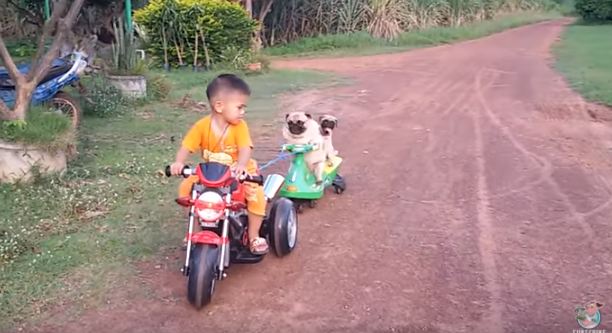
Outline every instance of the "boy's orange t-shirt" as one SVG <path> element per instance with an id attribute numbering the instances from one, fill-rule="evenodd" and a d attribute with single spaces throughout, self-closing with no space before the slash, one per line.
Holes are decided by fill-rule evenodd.
<path id="1" fill-rule="evenodd" d="M 243 119 L 236 126 L 229 123 L 224 135 L 224 139 L 220 139 L 214 132 L 211 125 L 211 116 L 209 115 L 195 123 L 187 133 L 182 143 L 183 147 L 187 149 L 192 153 L 198 150 L 207 150 L 213 153 L 225 153 L 231 156 L 233 161 L 237 161 L 239 148 L 249 147 L 253 148 L 253 145 L 248 126 Z"/>
<path id="2" fill-rule="evenodd" d="M 209 115 L 196 122 L 187 133 L 181 145 L 192 153 L 198 150 L 202 150 L 202 157 L 206 160 L 203 153 L 207 150 L 212 153 L 224 153 L 230 155 L 233 161 L 236 162 L 238 158 L 238 152 L 240 148 L 249 147 L 254 148 L 246 121 L 242 120 L 236 125 L 229 124 L 222 140 L 212 131 L 211 122 L 211 116 Z M 261 216 L 265 216 L 266 202 L 262 186 L 258 186 L 251 183 L 246 183 L 246 188 L 247 208 L 249 212 Z M 179 197 L 189 196 L 193 182 L 197 182 L 197 176 L 193 176 L 183 180 L 179 186 Z M 247 172 L 251 174 L 257 174 L 258 172 L 256 160 L 250 159 L 247 166 Z"/>

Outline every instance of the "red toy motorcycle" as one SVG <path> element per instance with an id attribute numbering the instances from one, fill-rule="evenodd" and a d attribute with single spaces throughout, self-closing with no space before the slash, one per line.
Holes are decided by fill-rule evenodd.
<path id="1" fill-rule="evenodd" d="M 263 259 L 263 255 L 255 255 L 250 252 L 248 244 L 248 222 L 243 181 L 263 184 L 263 176 L 255 176 L 247 175 L 239 181 L 232 173 L 229 167 L 220 163 L 208 162 L 200 163 L 195 169 L 187 166 L 182 171 L 183 178 L 197 175 L 198 181 L 192 187 L 191 196 L 175 199 L 178 204 L 190 208 L 185 265 L 181 270 L 188 279 L 188 298 L 191 304 L 199 309 L 206 305 L 211 301 L 216 281 L 227 277 L 226 269 L 233 263 L 257 263 Z M 279 198 L 273 202 L 260 230 L 260 237 L 267 237 L 270 246 L 279 258 L 289 253 L 296 247 L 298 222 L 296 209 L 290 199 Z M 284 177 L 276 174 L 268 177 L 264 185 L 266 200 L 270 201 L 284 182 Z M 194 232 L 194 225 L 197 221 L 203 231 Z M 168 165 L 165 171 L 167 177 L 172 176 Z"/>

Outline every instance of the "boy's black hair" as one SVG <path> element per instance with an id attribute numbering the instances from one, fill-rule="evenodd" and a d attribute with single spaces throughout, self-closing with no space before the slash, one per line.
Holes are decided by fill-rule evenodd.
<path id="1" fill-rule="evenodd" d="M 209 101 L 221 91 L 224 90 L 228 90 L 237 91 L 246 95 L 251 95 L 251 90 L 247 83 L 239 77 L 233 74 L 219 74 L 213 81 L 209 83 L 206 90 L 206 94 Z"/>

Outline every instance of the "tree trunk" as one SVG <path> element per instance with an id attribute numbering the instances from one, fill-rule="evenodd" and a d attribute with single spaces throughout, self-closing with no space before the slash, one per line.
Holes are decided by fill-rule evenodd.
<path id="1" fill-rule="evenodd" d="M 15 105 L 13 109 L 13 112 L 16 120 L 24 120 L 25 122 L 26 117 L 26 113 L 29 107 L 32 95 L 35 88 L 36 84 L 32 82 L 23 83 L 17 86 Z"/>
<path id="2" fill-rule="evenodd" d="M 251 18 L 253 18 L 253 11 L 252 0 L 245 0 L 244 2 L 245 8 Z"/>
<path id="3" fill-rule="evenodd" d="M 255 33 L 253 47 L 256 52 L 262 48 L 263 42 L 262 44 L 263 36 L 263 30 L 265 27 L 264 22 L 267 15 L 271 10 L 274 0 L 262 0 L 263 2 L 261 5 L 258 17 L 258 27 Z"/>

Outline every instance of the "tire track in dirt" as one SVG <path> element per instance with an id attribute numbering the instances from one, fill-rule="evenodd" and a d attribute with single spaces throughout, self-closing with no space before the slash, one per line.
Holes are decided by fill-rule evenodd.
<path id="1" fill-rule="evenodd" d="M 494 333 L 504 333 L 502 316 L 503 308 L 501 292 L 501 288 L 498 282 L 498 272 L 496 265 L 495 254 L 498 253 L 495 243 L 492 219 L 490 208 L 491 204 L 489 200 L 490 196 L 487 184 L 486 173 L 486 164 L 484 150 L 484 141 L 481 128 L 482 124 L 481 118 L 478 113 L 473 112 L 473 116 L 475 133 L 477 155 L 476 156 L 478 177 L 477 175 L 477 189 L 478 197 L 477 208 L 478 224 L 480 232 L 478 243 L 480 255 L 483 265 L 483 272 L 486 282 L 488 290 L 491 296 L 490 306 L 491 308 L 478 331 Z M 480 80 L 481 69 L 476 76 L 474 88 L 475 93 L 478 98 L 482 95 L 482 91 L 487 89 L 487 84 L 483 86 Z M 494 79 L 490 81 L 489 85 L 494 84 Z"/>
<path id="2" fill-rule="evenodd" d="M 541 172 L 546 182 L 553 187 L 557 195 L 561 197 L 564 203 L 569 210 L 572 216 L 578 223 L 581 227 L 591 243 L 594 235 L 592 230 L 581 215 L 577 213 L 576 208 L 567 196 L 559 187 L 552 177 L 552 167 L 550 162 L 544 158 L 538 156 L 530 151 L 516 139 L 509 128 L 503 124 L 491 109 L 483 94 L 483 90 L 481 81 L 482 77 L 482 71 L 479 71 L 476 76 L 475 80 L 476 92 L 479 102 L 492 124 L 494 124 L 514 146 L 518 150 L 524 155 L 529 157 L 536 161 L 541 165 L 542 165 Z"/>

